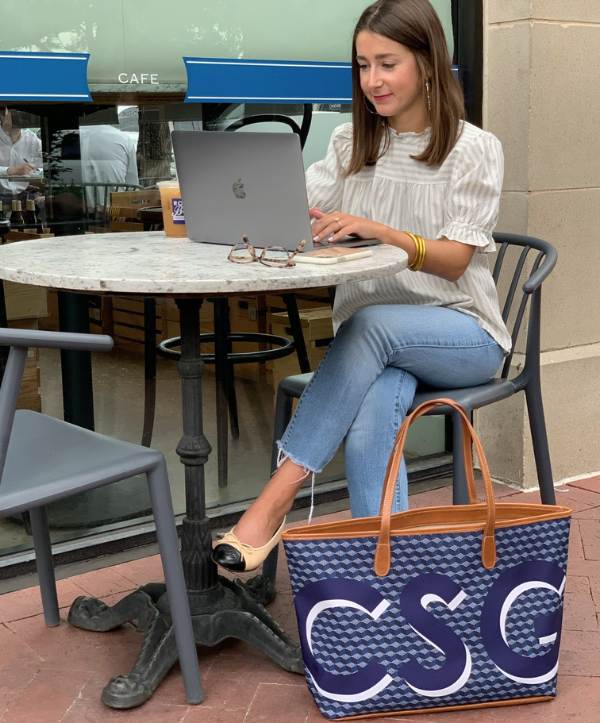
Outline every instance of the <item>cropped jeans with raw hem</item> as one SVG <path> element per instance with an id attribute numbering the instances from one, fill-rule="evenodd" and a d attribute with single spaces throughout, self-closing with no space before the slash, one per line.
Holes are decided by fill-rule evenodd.
<path id="1" fill-rule="evenodd" d="M 342 324 L 327 353 L 301 397 L 295 413 L 278 445 L 282 455 L 313 472 L 320 472 L 332 458 L 340 445 L 345 439 L 345 459 L 352 517 L 377 515 L 385 471 L 397 432 L 413 401 L 418 382 L 444 389 L 482 384 L 493 378 L 503 359 L 503 350 L 472 316 L 444 307 L 416 305 L 376 305 L 363 308 Z M 394 512 L 408 508 L 407 475 L 404 461 L 400 469 L 394 502 Z"/>

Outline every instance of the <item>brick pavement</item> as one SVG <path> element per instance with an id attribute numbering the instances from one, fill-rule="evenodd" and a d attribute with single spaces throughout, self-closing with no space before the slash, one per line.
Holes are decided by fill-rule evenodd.
<path id="1" fill-rule="evenodd" d="M 109 677 L 129 670 L 136 657 L 141 638 L 133 629 L 125 628 L 106 634 L 94 634 L 71 628 L 65 623 L 51 630 L 44 626 L 37 587 L 8 593 L 0 597 L 0 719 L 1 723 L 76 723 L 122 721 L 152 723 L 315 723 L 322 720 L 300 676 L 283 672 L 244 644 L 229 640 L 215 649 L 200 648 L 201 669 L 206 698 L 202 706 L 186 706 L 179 671 L 172 671 L 149 703 L 138 709 L 124 712 L 109 710 L 100 703 L 100 692 Z M 600 631 L 597 618 L 600 613 L 600 477 L 575 482 L 557 490 L 558 501 L 574 508 L 557 699 L 552 703 L 432 715 L 412 715 L 409 721 L 472 721 L 549 722 L 573 720 L 591 723 L 600 719 Z M 161 579 L 162 573 L 157 555 L 101 569 L 59 581 L 59 600 L 63 621 L 71 601 L 80 594 L 99 595 L 108 602 L 115 601 L 145 581 Z M 278 597 L 269 610 L 289 633 L 297 637 L 291 595 L 285 565 L 279 567 Z M 413 495 L 410 506 L 448 503 L 451 491 L 447 488 Z M 518 493 L 497 485 L 497 495 L 515 500 L 538 501 L 536 493 Z M 346 512 L 331 517 L 342 518 Z"/>

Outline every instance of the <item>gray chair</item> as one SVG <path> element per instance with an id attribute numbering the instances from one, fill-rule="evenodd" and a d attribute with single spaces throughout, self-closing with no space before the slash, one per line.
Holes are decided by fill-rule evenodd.
<path id="1" fill-rule="evenodd" d="M 440 397 L 450 398 L 462 405 L 468 414 L 472 415 L 473 410 L 507 398 L 521 391 L 525 392 L 541 499 L 544 504 L 555 504 L 555 496 L 540 385 L 540 331 L 542 283 L 554 268 L 558 254 L 549 242 L 527 236 L 496 232 L 494 237 L 499 247 L 493 272 L 493 278 L 500 291 L 505 288 L 502 316 L 511 333 L 514 350 L 507 357 L 498 377 L 486 384 L 460 389 L 433 389 L 419 386 L 410 412 L 424 401 Z M 302 374 L 284 378 L 278 388 L 275 414 L 274 441 L 280 439 L 290 419 L 293 399 L 300 397 L 313 374 Z M 466 504 L 469 500 L 461 450 L 463 442 L 460 422 L 449 408 L 437 407 L 430 413 L 451 415 L 453 420 L 453 498 L 455 504 Z M 525 342 L 521 346 L 525 351 L 523 368 L 517 376 L 508 378 L 514 351 L 521 340 L 519 336 L 528 306 L 529 312 Z M 263 574 L 273 580 L 276 566 L 276 548 L 264 564 Z M 276 462 L 276 450 L 274 445 L 272 461 L 272 469 Z"/>
<path id="2" fill-rule="evenodd" d="M 107 336 L 58 332 L 4 329 L 0 330 L 0 346 L 10 348 L 0 392 L 0 518 L 29 510 L 45 621 L 48 626 L 56 626 L 60 622 L 50 540 L 45 507 L 48 503 L 77 493 L 144 473 L 147 477 L 179 657 L 188 703 L 199 704 L 203 697 L 191 618 L 177 536 L 165 461 L 161 452 L 116 440 L 33 411 L 15 409 L 27 354 L 28 347 L 65 349 L 79 351 L 109 351 L 112 347 L 112 339 Z"/>

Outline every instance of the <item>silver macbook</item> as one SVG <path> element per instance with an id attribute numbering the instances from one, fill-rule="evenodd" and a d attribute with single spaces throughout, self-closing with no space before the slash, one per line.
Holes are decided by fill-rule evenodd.
<path id="1" fill-rule="evenodd" d="M 290 133 L 275 133 L 196 131 L 173 131 L 172 140 L 183 203 L 188 237 L 195 241 L 230 245 L 240 242 L 242 234 L 248 236 L 256 247 L 280 246 L 293 251 L 302 239 L 306 241 L 305 251 L 313 247 L 302 155 L 298 135 Z M 369 241 L 347 237 L 342 245 L 366 245 Z"/>

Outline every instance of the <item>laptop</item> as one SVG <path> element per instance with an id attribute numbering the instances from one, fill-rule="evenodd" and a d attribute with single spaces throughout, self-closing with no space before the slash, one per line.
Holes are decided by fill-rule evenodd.
<path id="1" fill-rule="evenodd" d="M 291 133 L 276 133 L 197 131 L 173 131 L 172 140 L 183 205 L 188 238 L 200 242 L 232 245 L 240 242 L 242 235 L 246 235 L 256 247 L 278 246 L 291 250 L 295 250 L 301 240 L 306 240 L 305 251 L 313 248 L 304 170 L 299 137 Z M 373 245 L 379 241 L 347 237 L 335 245 L 352 246 Z"/>

